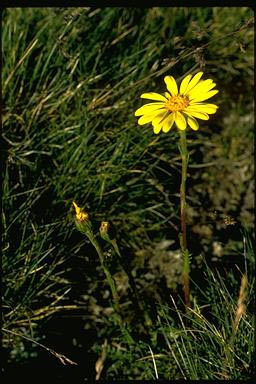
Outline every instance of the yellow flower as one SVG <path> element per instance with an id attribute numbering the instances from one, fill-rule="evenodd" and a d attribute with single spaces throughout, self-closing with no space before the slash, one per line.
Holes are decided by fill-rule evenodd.
<path id="1" fill-rule="evenodd" d="M 90 240 L 94 240 L 93 230 L 92 228 L 92 224 L 90 220 L 89 215 L 88 213 L 83 211 L 74 201 L 73 203 L 76 213 L 75 224 L 78 230 L 86 235 Z"/>
<path id="2" fill-rule="evenodd" d="M 135 116 L 141 116 L 138 121 L 139 126 L 147 123 L 152 122 L 154 133 L 157 134 L 162 130 L 164 132 L 168 132 L 175 122 L 178 129 L 185 130 L 188 124 L 193 130 L 198 130 L 199 126 L 196 119 L 209 120 L 209 114 L 214 114 L 219 106 L 202 102 L 210 98 L 220 91 L 212 89 L 216 86 L 212 79 L 200 80 L 204 72 L 199 72 L 193 76 L 190 74 L 183 79 L 179 89 L 175 80 L 172 76 L 166 76 L 164 80 L 166 84 L 168 92 L 166 92 L 162 95 L 158 93 L 151 92 L 142 94 L 141 98 L 149 99 L 156 101 L 145 105 L 136 110 Z"/>
<path id="3" fill-rule="evenodd" d="M 76 219 L 79 221 L 86 221 L 90 218 L 89 217 L 88 213 L 81 211 L 83 210 L 79 207 L 78 206 L 74 201 L 73 204 L 73 205 L 75 209 L 76 213 Z"/>

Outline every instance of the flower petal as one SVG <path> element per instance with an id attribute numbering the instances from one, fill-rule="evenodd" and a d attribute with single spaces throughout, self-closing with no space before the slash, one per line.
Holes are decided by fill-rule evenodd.
<path id="1" fill-rule="evenodd" d="M 186 120 L 183 114 L 182 115 L 179 111 L 175 111 L 177 112 L 174 112 L 174 119 L 177 126 L 180 130 L 185 130 L 187 125 Z"/>
<path id="2" fill-rule="evenodd" d="M 162 95 L 157 93 L 151 92 L 149 93 L 145 93 L 140 96 L 142 98 L 144 98 L 152 100 L 164 101 L 165 102 L 167 101 L 166 97 L 165 97 Z"/>
<path id="3" fill-rule="evenodd" d="M 205 81 L 199 82 L 197 86 L 192 89 L 188 94 L 190 100 L 193 99 L 198 96 L 198 95 L 207 93 L 211 90 L 216 86 L 216 82 L 215 84 L 212 80 L 207 80 Z"/>
<path id="4" fill-rule="evenodd" d="M 173 113 L 171 114 L 164 120 L 163 124 L 162 131 L 166 133 L 172 128 L 174 121 L 174 115 Z"/>
<path id="5" fill-rule="evenodd" d="M 165 76 L 164 80 L 166 84 L 168 90 L 172 96 L 174 96 L 178 94 L 178 89 L 177 84 L 175 80 L 172 76 Z"/>
<path id="6" fill-rule="evenodd" d="M 188 116 L 187 119 L 188 125 L 194 130 L 198 130 L 199 126 L 199 125 L 196 119 L 195 120 L 192 116 Z"/>
<path id="7" fill-rule="evenodd" d="M 211 78 L 206 80 L 200 80 L 197 85 L 193 87 L 193 89 L 186 93 L 189 95 L 200 91 L 205 93 L 206 92 L 211 89 L 216 85 Z"/>
<path id="8" fill-rule="evenodd" d="M 161 130 L 161 125 L 154 125 L 153 128 L 153 130 L 155 134 L 159 134 L 159 133 Z"/>
<path id="9" fill-rule="evenodd" d="M 184 113 L 188 116 L 193 116 L 200 119 L 204 120 L 208 120 L 209 118 L 208 114 L 206 113 L 200 112 L 196 110 L 195 112 L 194 110 L 186 111 L 184 109 Z"/>
<path id="10" fill-rule="evenodd" d="M 162 125 L 160 126 L 164 125 L 162 124 L 164 120 L 169 114 L 169 112 L 167 111 L 159 113 L 157 116 L 156 115 L 152 121 L 153 126 L 158 125 Z"/>
<path id="11" fill-rule="evenodd" d="M 138 123 L 139 125 L 143 125 L 153 121 L 153 120 L 157 115 L 157 113 L 149 115 L 144 115 L 139 118 Z"/>
<path id="12" fill-rule="evenodd" d="M 145 114 L 150 114 L 150 113 L 155 111 L 164 107 L 164 103 L 160 103 L 154 103 L 146 104 L 141 107 L 135 111 L 135 116 L 139 116 Z"/>
<path id="13" fill-rule="evenodd" d="M 189 82 L 192 77 L 192 75 L 190 74 L 186 76 L 182 81 L 180 87 L 180 93 L 181 95 L 185 94 L 187 87 Z"/>
<path id="14" fill-rule="evenodd" d="M 192 79 L 189 83 L 186 90 L 184 94 L 187 95 L 190 90 L 198 83 L 203 74 L 203 72 L 198 72 Z"/>
<path id="15" fill-rule="evenodd" d="M 186 109 L 185 111 L 189 111 L 188 112 L 192 109 L 193 110 L 210 114 L 213 114 L 217 112 L 218 106 L 213 104 L 204 104 L 194 103 L 196 104 L 191 103 L 190 104 Z"/>
<path id="16" fill-rule="evenodd" d="M 206 93 L 204 93 L 193 98 L 193 102 L 200 101 L 198 102 L 206 100 L 212 97 L 220 91 L 216 90 L 213 90 L 211 91 L 210 91 Z"/>

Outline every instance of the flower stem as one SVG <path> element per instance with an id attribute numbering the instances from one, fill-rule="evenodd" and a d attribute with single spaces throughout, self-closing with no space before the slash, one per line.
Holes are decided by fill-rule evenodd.
<path id="1" fill-rule="evenodd" d="M 115 281 L 106 265 L 104 261 L 104 254 L 100 245 L 97 240 L 94 236 L 92 236 L 89 238 L 92 244 L 95 248 L 98 254 L 105 274 L 109 285 L 110 286 L 114 302 L 114 308 L 120 325 L 123 333 L 126 337 L 127 341 L 130 345 L 134 343 L 134 341 L 128 329 L 126 329 L 126 325 L 121 316 L 120 312 L 120 308 L 119 299 L 118 295 Z"/>
<path id="2" fill-rule="evenodd" d="M 126 325 L 121 316 L 120 308 L 119 299 L 117 291 L 116 283 L 109 270 L 105 262 L 104 254 L 102 249 L 98 241 L 93 232 L 92 224 L 89 217 L 88 213 L 83 211 L 74 201 L 73 206 L 75 207 L 76 213 L 75 225 L 79 231 L 86 235 L 89 240 L 96 250 L 97 252 L 106 277 L 111 290 L 113 299 L 114 300 L 113 307 L 114 305 L 115 314 L 114 314 L 118 321 L 122 331 L 125 336 L 127 341 L 130 345 L 134 343 L 134 341 L 129 331 L 126 327 Z"/>
<path id="3" fill-rule="evenodd" d="M 100 245 L 97 240 L 93 235 L 92 237 L 91 235 L 90 240 L 92 244 L 96 250 L 100 259 L 101 263 L 109 285 L 110 286 L 114 302 L 114 306 L 115 310 L 119 315 L 120 313 L 120 307 L 118 295 L 115 281 L 112 276 L 104 262 L 104 255 Z"/>
<path id="4" fill-rule="evenodd" d="M 183 257 L 183 271 L 182 275 L 183 279 L 183 288 L 185 303 L 186 308 L 190 307 L 190 301 L 189 294 L 190 296 L 189 279 L 189 274 L 190 270 L 189 265 L 189 253 L 187 247 L 186 222 L 186 190 L 187 168 L 189 155 L 187 150 L 186 131 L 184 130 L 179 130 L 180 136 L 180 144 L 179 148 L 181 156 L 182 162 L 182 171 L 180 189 L 180 208 L 181 230 L 181 234 L 180 241 L 181 249 Z"/>

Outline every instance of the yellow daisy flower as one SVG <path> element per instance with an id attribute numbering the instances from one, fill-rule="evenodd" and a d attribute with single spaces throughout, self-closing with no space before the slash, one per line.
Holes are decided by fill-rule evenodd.
<path id="1" fill-rule="evenodd" d="M 216 86 L 212 79 L 200 80 L 204 72 L 199 72 L 193 76 L 190 74 L 183 79 L 179 89 L 175 80 L 172 76 L 166 76 L 164 80 L 166 84 L 168 92 L 166 92 L 162 95 L 158 93 L 151 92 L 142 94 L 141 97 L 147 99 L 156 101 L 145 105 L 136 110 L 135 116 L 141 116 L 138 121 L 139 126 L 147 123 L 152 122 L 154 133 L 157 134 L 162 130 L 164 132 L 168 132 L 175 122 L 178 129 L 185 130 L 188 124 L 193 130 L 198 130 L 199 125 L 196 119 L 209 120 L 209 114 L 214 114 L 219 106 L 202 102 L 210 98 L 220 91 L 212 89 Z"/>

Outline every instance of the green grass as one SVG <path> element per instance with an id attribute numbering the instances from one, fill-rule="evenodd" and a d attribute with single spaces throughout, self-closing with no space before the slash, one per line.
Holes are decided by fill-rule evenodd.
<path id="1" fill-rule="evenodd" d="M 140 380 L 160 379 L 175 380 L 179 379 L 192 380 L 247 380 L 253 375 L 254 365 L 254 321 L 253 314 L 255 277 L 253 272 L 255 268 L 254 252 L 246 231 L 242 236 L 244 241 L 244 264 L 243 269 L 247 272 L 248 283 L 241 289 L 241 279 L 243 275 L 241 270 L 237 271 L 237 275 L 230 271 L 224 277 L 215 269 L 211 269 L 204 263 L 203 281 L 193 282 L 193 286 L 195 294 L 193 298 L 193 308 L 186 313 L 176 305 L 176 299 L 171 294 L 166 304 L 158 303 L 156 320 L 150 329 L 147 342 L 141 340 L 131 348 L 125 339 L 120 336 L 112 339 L 112 345 L 107 345 L 109 363 L 106 372 L 106 379 L 118 378 L 131 380 L 135 377 Z M 234 323 L 237 312 L 243 302 L 247 307 L 242 316 L 235 331 Z M 96 350 L 101 354 L 101 346 L 97 346 Z M 244 296 L 244 302 L 238 299 Z"/>
<path id="2" fill-rule="evenodd" d="M 253 325 L 250 313 L 241 321 L 236 348 L 231 362 L 224 346 L 228 339 L 240 282 L 231 279 L 243 253 L 242 237 L 223 224 L 223 216 L 230 215 L 249 232 L 253 224 L 253 144 L 252 86 L 253 70 L 253 11 L 247 7 L 235 8 L 109 8 L 10 8 L 3 11 L 2 45 L 3 135 L 2 233 L 3 255 L 3 328 L 42 342 L 44 336 L 51 333 L 51 321 L 62 316 L 71 317 L 67 332 L 72 333 L 74 316 L 80 316 L 86 327 L 97 335 L 83 347 L 95 354 L 90 363 L 92 371 L 104 341 L 108 338 L 108 351 L 101 377 L 115 379 L 122 375 L 127 379 L 184 378 L 245 378 L 249 375 L 250 354 L 244 356 L 240 350 L 250 350 Z M 202 121 L 199 132 L 188 131 L 188 148 L 190 152 L 188 186 L 188 215 L 189 249 L 192 254 L 193 271 L 206 269 L 201 264 L 202 257 L 210 262 L 214 257 L 227 271 L 232 288 L 221 297 L 224 282 L 209 270 L 209 299 L 194 286 L 195 313 L 187 314 L 192 331 L 188 332 L 181 322 L 179 267 L 173 255 L 178 252 L 180 159 L 177 145 L 178 133 L 175 129 L 168 134 L 155 136 L 149 126 L 138 126 L 133 112 L 141 105 L 140 94 L 149 91 L 164 92 L 164 75 L 171 74 L 180 81 L 188 72 L 196 73 L 201 68 L 206 76 L 214 79 L 220 92 L 214 100 L 219 106 L 218 113 L 207 122 Z M 132 270 L 140 293 L 153 320 L 152 332 L 145 333 L 133 310 L 130 291 L 121 269 L 105 243 L 101 245 L 109 256 L 110 271 L 117 277 L 123 313 L 138 342 L 130 350 L 111 317 L 108 288 L 94 249 L 74 227 L 73 199 L 90 213 L 96 232 L 101 220 L 112 220 L 117 230 L 117 240 L 126 263 Z M 33 364 L 35 352 L 25 353 L 20 345 L 22 339 L 3 332 L 7 371 L 9 362 Z M 201 306 L 213 305 L 212 325 L 206 321 L 207 316 L 201 313 Z M 217 314 L 222 307 L 225 320 L 222 330 Z M 213 244 L 218 241 L 221 256 L 214 255 Z M 115 346 L 120 337 L 128 353 Z M 71 344 L 67 344 L 67 356 L 73 360 Z M 150 348 L 158 357 L 154 368 Z M 232 303 L 232 310 L 223 305 L 227 299 Z M 211 212 L 219 211 L 218 218 L 211 219 Z M 174 295 L 178 310 L 170 300 L 170 294 Z M 235 370 L 231 364 L 237 357 L 238 363 Z M 56 345 L 47 345 L 61 353 Z M 210 355 L 204 358 L 203 353 L 209 350 Z M 252 269 L 251 264 L 248 268 L 248 279 Z M 249 288 L 254 284 L 250 277 Z M 241 344 L 245 338 L 248 346 Z M 75 353 L 82 354 L 78 347 Z"/>

